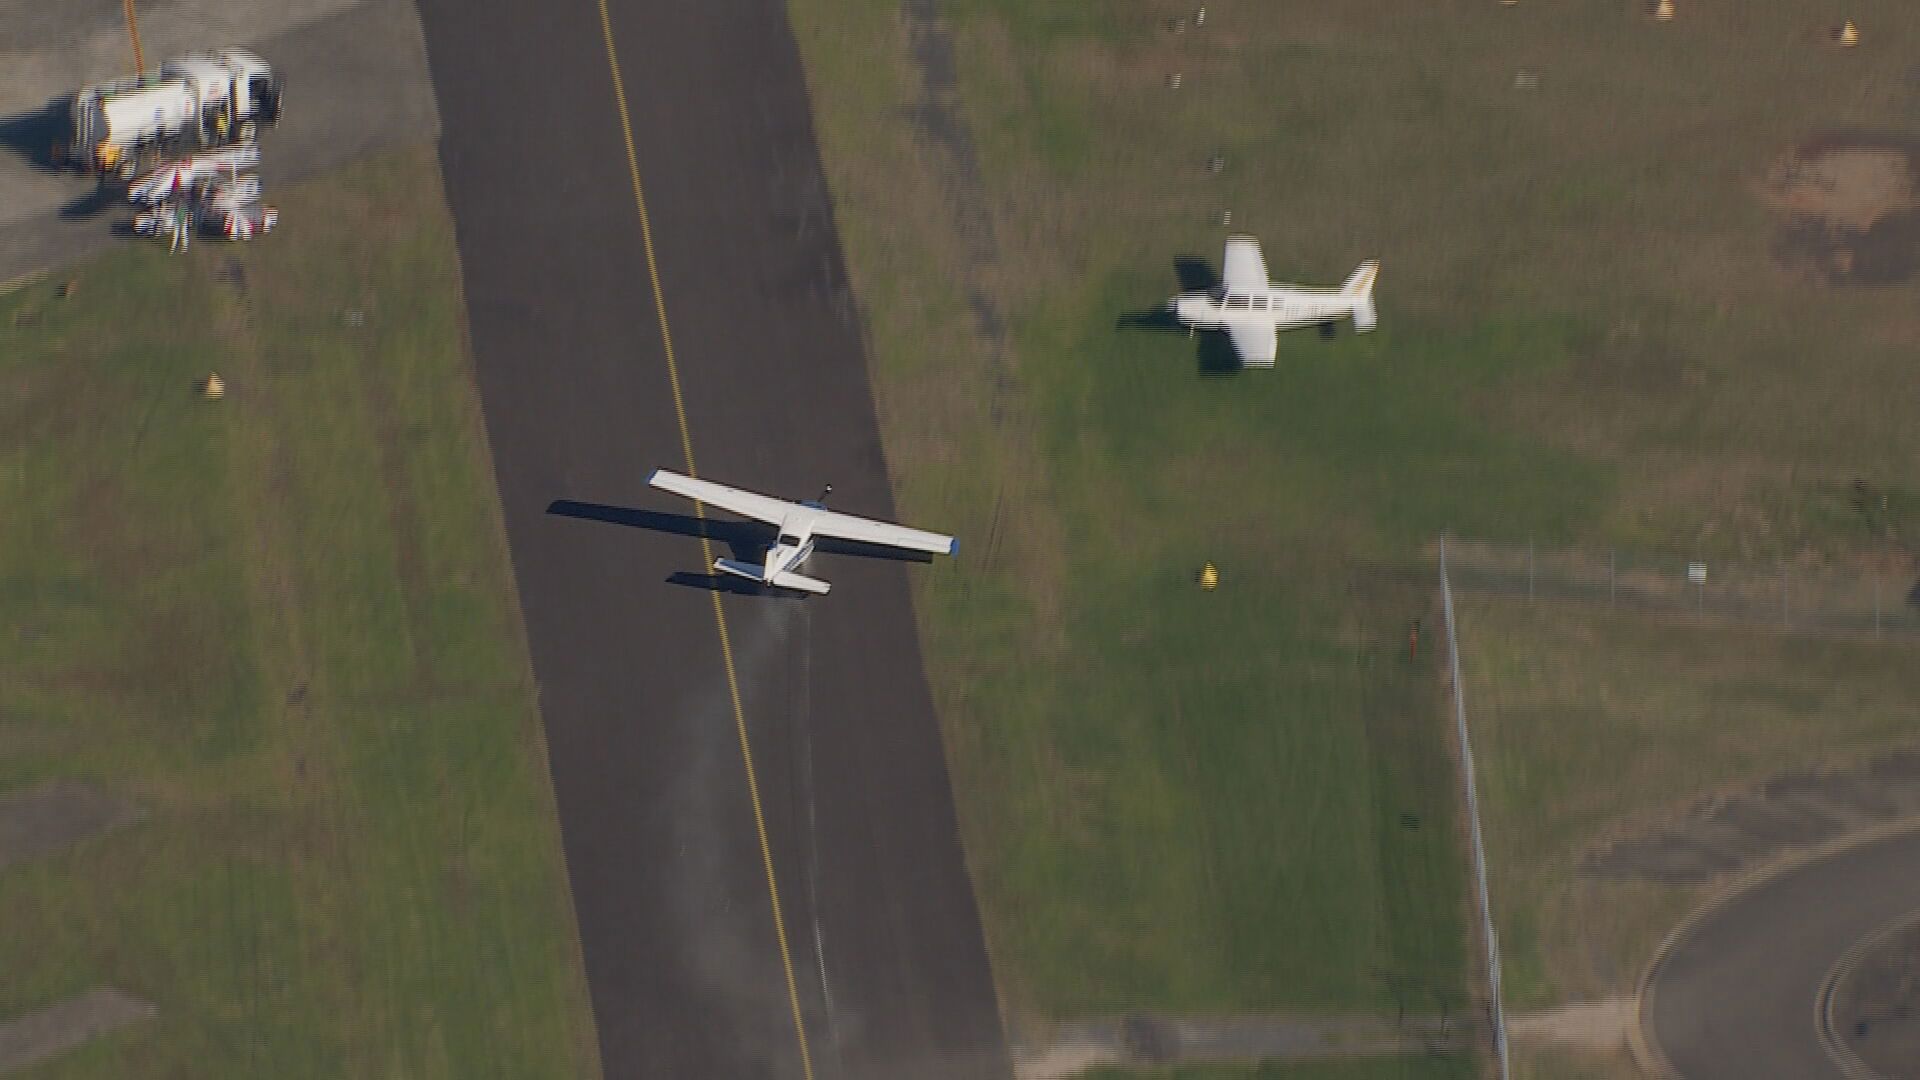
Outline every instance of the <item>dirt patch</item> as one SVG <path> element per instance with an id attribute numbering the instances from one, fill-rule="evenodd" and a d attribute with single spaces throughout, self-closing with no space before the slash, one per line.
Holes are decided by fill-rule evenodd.
<path id="1" fill-rule="evenodd" d="M 1603 877 L 1634 878 L 1669 885 L 1694 885 L 1749 868 L 1795 849 L 1820 844 L 1861 828 L 1920 815 L 1920 750 L 1907 750 L 1886 756 L 1863 768 L 1841 772 L 1787 774 L 1742 792 L 1709 796 L 1689 808 L 1678 823 L 1641 835 L 1618 839 L 1584 858 L 1583 870 Z"/>
<path id="2" fill-rule="evenodd" d="M 1088 1020 L 1059 1025 L 1049 1046 L 1015 1053 L 1015 1074 L 1018 1080 L 1061 1080 L 1098 1066 L 1150 1067 L 1177 1064 L 1223 1064 L 1318 1060 L 1373 1055 L 1464 1053 L 1485 1040 L 1483 1029 L 1470 1018 L 1344 1015 L 1234 1015 L 1203 1017 L 1171 1017 L 1140 1013 L 1112 1019 Z"/>
<path id="3" fill-rule="evenodd" d="M 0 1024 L 0 1073 L 30 1066 L 126 1025 L 152 1016 L 156 1010 L 152 1004 L 112 988 L 100 988 Z"/>
<path id="4" fill-rule="evenodd" d="M 1626 1045 L 1630 1029 L 1637 1021 L 1637 1003 L 1629 998 L 1618 997 L 1596 1002 L 1584 1002 L 1536 1013 L 1511 1014 L 1508 1018 L 1508 1030 L 1511 1037 L 1550 1039 L 1597 1049 L 1609 1049 Z"/>
<path id="5" fill-rule="evenodd" d="M 0 871 L 11 864 L 55 852 L 86 838 L 136 821 L 145 813 L 134 803 L 108 795 L 84 784 L 68 781 L 53 781 L 27 792 L 0 797 Z"/>
<path id="6" fill-rule="evenodd" d="M 1920 140 L 1882 135 L 1829 135 L 1811 140 L 1780 159 L 1769 172 L 1762 199 L 1785 216 L 1774 245 L 1776 257 L 1789 268 L 1810 272 L 1830 285 L 1883 285 L 1907 281 L 1920 267 Z"/>

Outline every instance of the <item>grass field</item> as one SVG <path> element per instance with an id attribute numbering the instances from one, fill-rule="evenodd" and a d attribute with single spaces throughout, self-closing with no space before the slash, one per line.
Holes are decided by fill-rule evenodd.
<path id="1" fill-rule="evenodd" d="M 71 777 L 138 800 L 147 820 L 0 874 L 0 1019 L 106 984 L 155 1002 L 157 1016 L 42 1065 L 32 1076 L 587 1076 L 598 1066 L 539 726 L 470 371 L 452 233 L 430 151 L 395 155 L 284 193 L 281 230 L 246 247 L 198 244 L 184 257 L 134 244 L 72 271 L 74 294 L 59 298 L 53 279 L 0 299 L 0 586 L 9 615 L 0 642 L 0 792 Z M 224 401 L 200 401 L 194 387 L 211 370 L 227 381 Z"/>
<path id="2" fill-rule="evenodd" d="M 1768 180 L 1790 149 L 1823 130 L 1897 131 L 1920 112 L 1899 5 L 1870 0 L 1848 14 L 1875 31 L 1851 53 L 1827 47 L 1818 10 L 1698 4 L 1667 25 L 1612 0 L 1505 8 L 1491 3 L 1209 4 L 1205 28 L 1166 29 L 1186 6 L 1142 1 L 1092 6 L 973 0 L 938 5 L 792 0 L 850 262 L 872 331 L 877 395 L 905 512 L 973 538 L 965 574 L 924 585 L 922 621 L 997 973 L 1017 1029 L 1025 1022 L 1140 1004 L 1173 1009 L 1383 1005 L 1382 972 L 1404 974 L 1457 1002 L 1467 980 L 1460 852 L 1440 699 L 1426 662 L 1402 663 L 1407 623 L 1431 601 L 1422 550 L 1441 529 L 1550 543 L 1581 539 L 1756 555 L 1868 552 L 1878 537 L 1832 505 L 1850 477 L 1907 492 L 1920 436 L 1893 401 L 1920 337 L 1911 288 L 1827 289 L 1780 255 L 1784 224 Z M 1218 258 L 1221 210 L 1264 240 L 1275 276 L 1332 284 L 1362 258 L 1381 257 L 1381 332 L 1366 338 L 1286 335 L 1277 370 L 1212 379 L 1188 340 L 1124 325 L 1176 289 L 1175 256 Z M 1222 589 L 1201 594 L 1190 577 L 1204 560 L 1220 565 Z"/>

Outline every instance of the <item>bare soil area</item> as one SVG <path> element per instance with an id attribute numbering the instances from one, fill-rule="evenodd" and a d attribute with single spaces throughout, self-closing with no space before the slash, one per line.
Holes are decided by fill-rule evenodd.
<path id="1" fill-rule="evenodd" d="M 115 989 L 99 988 L 81 995 L 0 1023 L 0 1074 L 32 1065 L 126 1025 L 153 1015 L 156 1009 L 152 1004 Z"/>
<path id="2" fill-rule="evenodd" d="M 1540 1012 L 1513 1014 L 1508 1017 L 1508 1033 L 1514 1038 L 1547 1039 L 1603 1050 L 1626 1046 L 1629 1031 L 1637 1017 L 1637 1003 L 1631 998 L 1615 997 L 1600 1001 L 1577 1003 Z"/>
<path id="3" fill-rule="evenodd" d="M 1664 885 L 1694 885 L 1753 867 L 1795 849 L 1819 844 L 1856 830 L 1920 814 L 1920 749 L 1892 753 L 1861 767 L 1845 771 L 1787 774 L 1746 790 L 1703 797 L 1679 821 L 1648 832 L 1619 839 L 1591 853 L 1583 863 L 1587 872 L 1608 877 L 1635 878 Z"/>
<path id="4" fill-rule="evenodd" d="M 14 863 L 51 854 L 98 833 L 133 823 L 145 814 L 135 803 L 106 794 L 86 784 L 68 781 L 52 781 L 25 792 L 0 797 L 0 871 Z"/>
<path id="5" fill-rule="evenodd" d="M 1815 137 L 1782 158 L 1770 171 L 1762 199 L 1786 216 L 1775 242 L 1775 254 L 1787 267 L 1811 272 L 1830 285 L 1888 285 L 1909 280 L 1920 265 L 1920 140 L 1898 136 L 1847 134 Z"/>

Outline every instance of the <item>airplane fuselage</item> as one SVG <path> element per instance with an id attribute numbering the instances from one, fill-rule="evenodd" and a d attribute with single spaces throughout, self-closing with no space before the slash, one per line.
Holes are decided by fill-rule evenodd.
<path id="1" fill-rule="evenodd" d="M 1354 298 L 1337 289 L 1279 288 L 1243 293 L 1215 289 L 1182 293 L 1169 302 L 1169 310 L 1182 324 L 1195 329 L 1221 330 L 1237 325 L 1287 330 L 1349 318 L 1354 314 Z"/>
<path id="2" fill-rule="evenodd" d="M 779 574 L 797 570 L 813 552 L 817 540 L 807 531 L 795 531 L 783 526 L 775 543 L 769 547 L 763 565 L 762 580 L 770 585 Z"/>

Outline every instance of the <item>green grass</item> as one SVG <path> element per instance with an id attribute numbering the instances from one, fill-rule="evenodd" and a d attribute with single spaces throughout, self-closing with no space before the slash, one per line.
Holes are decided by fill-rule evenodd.
<path id="1" fill-rule="evenodd" d="M 1771 260 L 1777 220 L 1755 193 L 1768 167 L 1810 132 L 1836 126 L 1895 129 L 1905 122 L 1901 8 L 1880 0 L 1854 17 L 1887 27 L 1874 52 L 1822 49 L 1816 17 L 1791 6 L 1654 23 L 1608 1 L 1515 9 L 1476 2 L 1210 5 L 1206 28 L 1175 36 L 1160 25 L 1191 10 L 1138 1 L 1081 10 L 1007 0 L 943 3 L 980 183 L 912 120 L 923 93 L 896 3 L 792 1 L 850 265 L 872 335 L 875 388 L 904 514 L 968 538 L 960 564 L 918 576 L 921 624 L 996 973 L 1014 1023 L 1141 1005 L 1176 1010 L 1383 1006 L 1385 972 L 1457 1003 L 1468 981 L 1464 885 L 1443 698 L 1429 666 L 1401 664 L 1408 620 L 1432 613 L 1430 544 L 1441 530 L 1547 544 L 1611 543 L 1768 557 L 1807 549 L 1851 559 L 1882 542 L 1834 506 L 1835 485 L 1856 474 L 1893 491 L 1913 490 L 1920 434 L 1887 400 L 1911 365 L 1913 289 L 1817 289 Z M 1175 256 L 1220 257 L 1220 210 L 1263 239 L 1275 277 L 1334 284 L 1362 258 L 1381 257 L 1381 331 L 1367 338 L 1287 334 L 1276 370 L 1205 379 L 1186 338 L 1117 326 L 1176 291 Z M 999 340 L 969 310 L 967 291 L 989 296 L 1007 331 Z M 1190 577 L 1208 559 L 1222 568 L 1221 590 L 1203 595 Z M 1542 73 L 1537 92 L 1512 89 L 1518 68 Z"/>
<path id="2" fill-rule="evenodd" d="M 117 986 L 156 1003 L 158 1016 L 44 1065 L 33 1076 L 580 1076 L 598 1067 L 537 715 L 470 372 L 452 236 L 431 154 L 409 151 L 286 193 L 282 230 L 245 248 L 199 244 L 184 258 L 141 244 L 80 267 L 74 296 L 58 299 L 50 281 L 0 300 L 0 500 L 0 591 L 11 615 L 0 653 L 0 791 L 69 776 L 136 797 L 150 812 L 145 822 L 0 874 L 0 1017 L 101 985 Z M 201 402 L 193 387 L 211 370 L 227 379 L 226 400 Z"/>

